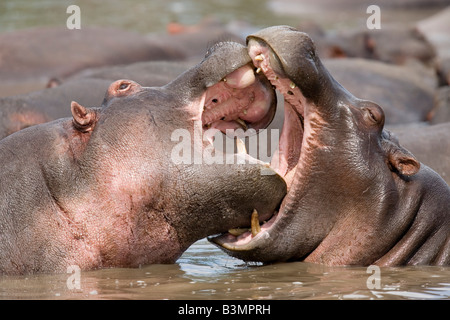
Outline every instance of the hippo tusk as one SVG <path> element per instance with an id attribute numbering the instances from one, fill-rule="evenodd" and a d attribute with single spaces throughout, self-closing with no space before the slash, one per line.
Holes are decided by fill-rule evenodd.
<path id="1" fill-rule="evenodd" d="M 254 210 L 251 217 L 251 228 L 252 236 L 255 237 L 261 230 L 261 228 L 259 224 L 259 217 L 258 213 L 256 209 L 254 209 Z"/>
<path id="2" fill-rule="evenodd" d="M 237 120 L 233 120 L 245 131 L 249 130 L 248 129 L 248 127 L 244 120 L 243 120 L 239 118 L 235 119 Z"/>
<path id="3" fill-rule="evenodd" d="M 247 228 L 232 228 L 234 229 L 229 229 L 228 232 L 229 233 L 234 236 L 236 237 L 242 235 L 244 233 L 249 231 L 249 229 Z"/>
<path id="4" fill-rule="evenodd" d="M 247 154 L 247 152 L 245 144 L 240 138 L 236 138 L 236 141 L 237 153 L 243 154 Z"/>
<path id="5" fill-rule="evenodd" d="M 254 57 L 256 58 L 253 58 L 257 61 L 263 61 L 264 60 L 264 56 L 261 54 Z"/>

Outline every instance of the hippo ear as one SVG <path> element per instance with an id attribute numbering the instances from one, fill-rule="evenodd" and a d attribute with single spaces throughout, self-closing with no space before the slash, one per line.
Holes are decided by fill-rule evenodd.
<path id="1" fill-rule="evenodd" d="M 420 167 L 420 163 L 410 152 L 403 148 L 397 145 L 391 144 L 391 148 L 389 148 L 388 155 L 388 160 L 392 171 L 396 171 L 405 176 L 411 176 L 415 174 L 419 171 Z"/>
<path id="2" fill-rule="evenodd" d="M 71 106 L 71 110 L 73 118 L 73 123 L 75 128 L 79 131 L 84 133 L 89 132 L 93 130 L 97 121 L 97 113 L 95 110 L 87 108 L 72 100 Z"/>

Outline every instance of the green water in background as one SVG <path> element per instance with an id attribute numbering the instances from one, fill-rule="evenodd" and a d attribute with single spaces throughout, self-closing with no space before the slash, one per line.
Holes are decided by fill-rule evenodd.
<path id="1" fill-rule="evenodd" d="M 293 0 L 270 1 L 266 0 L 181 0 L 99 0 L 95 1 L 81 0 L 0 0 L 0 32 L 40 26 L 65 26 L 67 18 L 71 15 L 66 12 L 68 5 L 79 5 L 81 12 L 81 26 L 107 26 L 136 31 L 142 33 L 165 32 L 168 23 L 174 22 L 190 25 L 199 23 L 206 18 L 213 18 L 222 23 L 226 24 L 238 22 L 257 28 L 283 24 L 296 26 L 303 21 L 313 21 L 328 29 L 352 27 L 365 27 L 368 15 L 365 11 L 366 5 L 348 7 L 344 9 L 323 7 L 320 11 L 314 10 Z M 382 24 L 403 23 L 413 22 L 437 12 L 438 8 L 404 10 L 404 8 L 382 8 Z M 242 25 L 236 25 L 235 30 L 242 29 Z"/>
<path id="2" fill-rule="evenodd" d="M 141 0 L 135 1 L 124 1 L 114 0 L 110 1 L 56 0 L 31 1 L 27 0 L 1 0 L 0 5 L 0 32 L 5 31 L 38 26 L 65 26 L 69 14 L 65 12 L 69 5 L 78 5 L 81 10 L 81 20 L 82 26 L 113 26 L 119 28 L 138 31 L 143 33 L 156 32 L 164 32 L 168 23 L 175 22 L 189 25 L 198 23 L 205 18 L 213 16 L 219 21 L 225 23 L 236 20 L 248 22 L 256 26 L 261 26 L 267 24 L 277 24 L 296 21 L 296 18 L 287 19 L 273 14 L 265 0 L 256 0 L 242 1 L 236 0 L 216 1 L 193 0 L 175 1 L 176 0 L 156 1 Z"/>

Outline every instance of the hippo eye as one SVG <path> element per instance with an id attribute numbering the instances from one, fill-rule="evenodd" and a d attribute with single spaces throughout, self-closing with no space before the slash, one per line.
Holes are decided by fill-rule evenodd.
<path id="1" fill-rule="evenodd" d="M 363 108 L 365 116 L 365 117 L 370 123 L 378 125 L 384 123 L 384 114 L 382 110 L 379 106 L 373 105 L 375 106 L 367 107 Z"/>
<path id="2" fill-rule="evenodd" d="M 372 120 L 376 123 L 378 122 L 378 120 L 376 116 L 374 114 L 370 109 L 367 109 L 369 115 Z"/>
<path id="3" fill-rule="evenodd" d="M 130 85 L 129 83 L 125 82 L 124 82 L 120 84 L 119 89 L 120 90 L 126 90 Z"/>

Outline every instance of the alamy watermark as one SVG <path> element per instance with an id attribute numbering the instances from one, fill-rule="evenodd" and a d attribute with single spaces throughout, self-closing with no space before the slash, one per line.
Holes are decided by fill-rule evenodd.
<path id="1" fill-rule="evenodd" d="M 71 15 L 66 19 L 66 25 L 69 30 L 81 29 L 81 8 L 77 5 L 69 5 L 66 10 L 66 13 Z M 371 5 L 366 8 L 366 13 L 371 15 L 366 19 L 366 25 L 369 30 L 377 29 L 381 29 L 381 8 L 377 5 Z"/>
<path id="2" fill-rule="evenodd" d="M 368 278 L 366 282 L 367 288 L 370 289 L 381 289 L 381 270 L 379 266 L 373 265 L 371 265 L 367 268 L 366 273 L 371 274 Z"/>
<path id="3" fill-rule="evenodd" d="M 68 14 L 72 14 L 67 18 L 66 22 L 66 25 L 69 30 L 77 29 L 81 29 L 81 10 L 79 6 L 75 5 L 70 5 L 69 7 L 68 5 L 66 12 Z"/>
<path id="4" fill-rule="evenodd" d="M 77 5 L 69 5 L 66 10 L 66 13 L 71 15 L 66 19 L 66 25 L 69 30 L 81 29 L 81 8 Z M 369 30 L 377 29 L 381 29 L 381 8 L 377 5 L 371 5 L 366 8 L 366 13 L 371 15 L 366 19 L 366 25 Z"/>
<path id="5" fill-rule="evenodd" d="M 71 274 L 68 278 L 66 282 L 67 288 L 70 290 L 80 290 L 81 288 L 81 268 L 77 265 L 70 265 L 67 269 L 67 273 Z"/>
<path id="6" fill-rule="evenodd" d="M 368 18 L 366 22 L 366 25 L 369 30 L 377 29 L 381 29 L 381 10 L 379 6 L 377 5 L 370 5 L 369 7 L 368 5 L 366 12 L 367 14 L 371 14 Z"/>
<path id="7" fill-rule="evenodd" d="M 226 130 L 226 136 L 220 130 L 212 128 L 202 131 L 202 121 L 195 121 L 193 137 L 189 130 L 180 128 L 173 131 L 171 135 L 171 141 L 176 143 L 172 149 L 171 154 L 171 161 L 175 164 L 255 164 L 260 163 L 257 159 L 264 162 L 270 162 L 276 147 L 278 144 L 280 133 L 278 129 L 266 130 L 262 130 L 258 133 L 253 129 L 248 129 L 245 133 L 242 129 L 232 130 Z M 244 137 L 248 142 L 248 147 L 240 153 L 248 153 L 249 157 L 244 156 L 240 157 L 235 157 L 235 138 Z M 272 160 L 271 166 L 276 169 L 279 164 Z M 266 170 L 261 174 L 275 174 L 272 170 Z M 237 149 L 242 148 L 243 141 L 238 141 Z M 268 145 L 273 147 L 269 150 Z"/>

